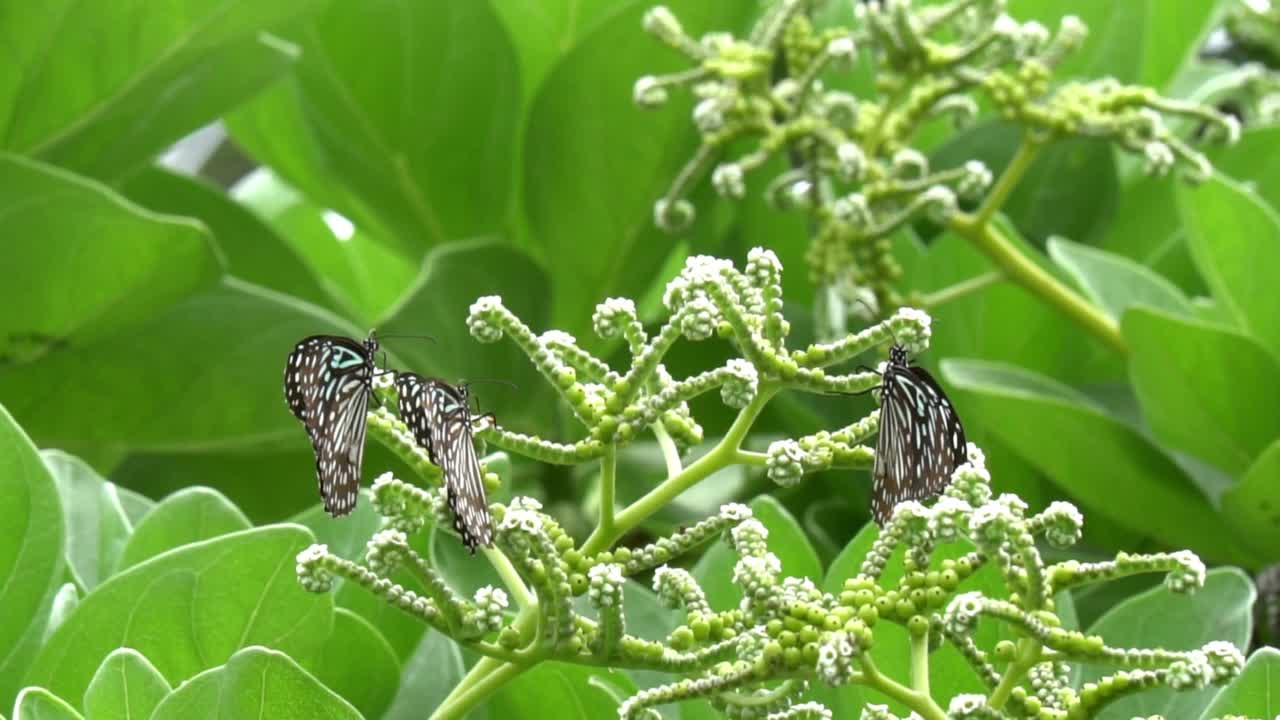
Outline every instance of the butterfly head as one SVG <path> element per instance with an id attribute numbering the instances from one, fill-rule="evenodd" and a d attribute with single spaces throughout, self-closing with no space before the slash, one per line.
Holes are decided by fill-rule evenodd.
<path id="1" fill-rule="evenodd" d="M 895 342 L 890 348 L 889 357 L 889 363 L 895 365 L 905 365 L 909 363 L 909 357 L 906 349 L 904 345 Z"/>
<path id="2" fill-rule="evenodd" d="M 377 352 L 380 347 L 376 335 L 376 330 L 371 329 L 363 344 L 366 350 L 367 355 L 371 357 Z"/>

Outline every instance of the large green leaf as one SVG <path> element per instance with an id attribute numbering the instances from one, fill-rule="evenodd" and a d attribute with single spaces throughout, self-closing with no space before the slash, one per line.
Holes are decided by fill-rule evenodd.
<path id="1" fill-rule="evenodd" d="M 189 544 L 248 529 L 252 526 L 241 511 L 223 495 L 207 487 L 195 486 L 177 492 L 161 501 L 137 526 L 119 556 L 119 569 L 126 569 L 169 550 Z"/>
<path id="2" fill-rule="evenodd" d="M 822 578 L 823 569 L 815 551 L 796 519 L 775 499 L 768 495 L 760 495 L 749 504 L 755 517 L 770 531 L 767 541 L 770 551 L 778 557 L 781 563 L 783 577 L 808 578 L 816 583 Z M 693 570 L 694 576 L 705 592 L 712 608 L 718 611 L 736 607 L 742 596 L 741 588 L 732 582 L 733 569 L 740 558 L 722 538 L 714 543 L 699 559 Z"/>
<path id="3" fill-rule="evenodd" d="M 1130 346 L 1130 374 L 1146 417 L 1157 437 L 1170 446 L 1189 452 L 1235 475 L 1242 472 L 1251 465 L 1262 450 L 1280 437 L 1280 416 L 1274 409 L 1280 406 L 1280 363 L 1248 336 L 1140 307 L 1126 314 L 1121 328 Z M 1247 393 L 1247 401 L 1243 402 L 1241 392 Z"/>
<path id="4" fill-rule="evenodd" d="M 41 643 L 47 616 L 54 594 L 61 585 L 64 572 L 64 520 L 54 479 L 29 439 L 17 425 L 4 407 L 0 404 L 0 485 L 5 489 L 0 495 L 0 517 L 5 517 L 5 531 L 0 534 L 0 610 L 9 621 L 0 623 L 0 707 L 7 707 L 23 684 L 22 680 Z"/>
<path id="5" fill-rule="evenodd" d="M 1158 647 L 1171 650 L 1193 650 L 1213 640 L 1226 640 L 1242 650 L 1247 646 L 1251 630 L 1252 606 L 1256 593 L 1248 577 L 1236 568 L 1216 568 L 1208 574 L 1204 588 L 1190 596 L 1178 594 L 1161 587 L 1131 598 L 1116 606 L 1089 628 L 1088 634 L 1101 636 L 1109 646 L 1119 648 L 1139 648 Z M 1159 714 L 1169 718 L 1197 718 L 1218 691 L 1213 688 L 1196 691 L 1177 691 L 1167 687 L 1134 694 L 1110 705 L 1099 716 L 1100 720 L 1125 720 Z M 1092 682 L 1116 669 L 1104 666 L 1085 665 L 1081 682 Z"/>
<path id="6" fill-rule="evenodd" d="M 1194 61 L 1207 36 L 1215 27 L 1220 19 L 1219 9 L 1228 4 L 1222 0 L 1206 0 L 1178 7 L 1179 12 L 1166 12 L 1157 6 L 1147 6 L 1143 31 L 1143 53 L 1140 82 L 1158 89 L 1166 89 L 1182 68 L 1190 62 Z"/>
<path id="7" fill-rule="evenodd" d="M 242 720 L 246 718 L 270 718 L 274 720 L 364 720 L 360 712 L 302 668 L 287 654 L 263 647 L 245 648 L 231 656 L 225 664 L 199 674 L 167 696 L 155 710 L 151 720 Z"/>
<path id="8" fill-rule="evenodd" d="M 1229 526 L 1174 461 L 1128 425 L 1111 416 L 1078 393 L 1046 377 L 1012 367 L 974 360 L 945 360 L 941 372 L 953 384 L 967 392 L 963 408 L 1066 491 L 1117 524 L 1176 547 L 1189 547 L 1215 559 L 1238 560 L 1251 558 L 1233 542 Z"/>
<path id="9" fill-rule="evenodd" d="M 192 296 L 133 331 L 116 336 L 80 350 L 57 352 L 41 361 L 0 371 L 0 395 L 39 442 L 82 453 L 82 447 L 184 450 L 219 448 L 284 439 L 304 442 L 295 418 L 284 407 L 281 379 L 286 356 L 296 342 L 307 335 L 328 332 L 356 337 L 361 332 L 315 307 L 234 279 L 224 279 L 218 286 Z"/>
<path id="10" fill-rule="evenodd" d="M 145 656 L 130 648 L 120 648 L 106 657 L 92 679 L 85 693 L 84 700 L 85 714 L 96 720 L 147 720 L 159 704 L 171 691 L 171 686 Z"/>
<path id="11" fill-rule="evenodd" d="M 382 718 L 396 695 L 402 668 L 394 650 L 374 626 L 357 614 L 343 608 L 336 608 L 333 631 L 314 661 L 306 666 L 316 678 L 356 707 L 365 718 Z"/>
<path id="12" fill-rule="evenodd" d="M 1222 511 L 1238 529 L 1237 536 L 1257 553 L 1260 558 L 1273 562 L 1280 561 L 1280 499 L 1277 495 L 1276 479 L 1280 477 L 1280 437 L 1257 457 L 1257 461 L 1244 472 L 1237 483 L 1225 491 L 1221 498 Z"/>
<path id="13" fill-rule="evenodd" d="M 1275 356 L 1280 357 L 1280 313 L 1275 312 L 1275 278 L 1280 277 L 1280 216 L 1255 192 L 1226 179 L 1215 178 L 1197 187 L 1180 189 L 1178 199 L 1183 220 L 1188 229 L 1188 240 L 1195 260 L 1215 298 L 1239 327 L 1253 336 Z"/>
<path id="14" fill-rule="evenodd" d="M 27 675 L 27 683 L 37 684 L 77 703 L 105 657 L 118 647 L 131 647 L 146 655 L 172 686 L 222 662 L 241 648 L 260 643 L 305 659 L 319 650 L 333 625 L 332 596 L 308 593 L 299 586 L 293 572 L 296 554 L 311 544 L 313 537 L 302 527 L 281 525 L 250 530 L 183 547 L 112 577 L 83 599 L 74 613 L 49 638 Z"/>
<path id="15" fill-rule="evenodd" d="M 1149 269 L 1122 256 L 1055 237 L 1048 240 L 1048 254 L 1055 262 L 1073 277 L 1089 299 L 1097 305 L 1114 321 L 1118 322 L 1126 309 L 1137 305 L 1158 308 L 1175 315 L 1192 316 L 1194 311 L 1191 304 L 1178 288 L 1167 280 Z"/>
<path id="16" fill-rule="evenodd" d="M 424 635 L 412 655 L 406 659 L 400 681 L 400 687 L 394 702 L 383 716 L 383 720 L 421 720 L 424 708 L 437 708 L 465 675 L 466 670 L 459 646 L 449 638 L 438 632 L 430 632 Z M 482 706 L 471 717 L 481 714 L 484 710 Z"/>
<path id="17" fill-rule="evenodd" d="M 45 450 L 40 454 L 58 485 L 66 520 L 68 566 L 78 584 L 85 589 L 91 589 L 107 578 L 115 569 L 119 557 L 133 531 L 133 526 L 121 503 L 118 490 L 115 485 L 105 480 L 80 459 L 57 450 Z"/>
<path id="18" fill-rule="evenodd" d="M 3 147 L 42 158 L 97 177 L 117 177 L 140 164 L 174 140 L 211 121 L 255 93 L 279 76 L 293 60 L 297 51 L 262 32 L 314 8 L 317 0 L 288 0 L 266 3 L 244 0 L 211 3 L 200 0 L 164 0 L 142 3 L 79 3 L 72 0 L 53 0 L 34 5 L 12 2 L 0 5 L 1 43 L 8 49 L 0 69 L 0 106 L 12 109 L 0 115 L 0 136 Z"/>
<path id="19" fill-rule="evenodd" d="M 1177 184 L 1168 178 L 1142 174 L 1128 179 L 1121 189 L 1115 213 L 1098 245 L 1102 249 L 1131 259 L 1149 268 L 1189 294 L 1205 293 L 1205 285 L 1192 259 L 1186 238 L 1186 230 L 1179 215 L 1176 197 Z"/>
<path id="20" fill-rule="evenodd" d="M 526 97 L 531 97 L 555 63 L 572 49 L 608 14 L 617 10 L 620 4 L 617 0 L 578 0 L 574 2 L 546 2 L 542 0 L 506 0 L 493 3 L 493 10 L 502 21 L 518 54 L 520 65 L 520 74 Z"/>
<path id="21" fill-rule="evenodd" d="M 596 26 L 550 73 L 533 102 L 525 138 L 524 202 L 533 241 L 553 273 L 554 325 L 582 336 L 590 325 L 591 307 L 610 296 L 638 297 L 646 290 L 677 241 L 654 226 L 653 207 L 694 151 L 695 130 L 689 118 L 690 99 L 682 93 L 667 106 L 655 111 L 641 111 L 632 102 L 632 86 L 640 76 L 687 69 L 688 62 L 641 29 L 641 17 L 652 3 L 633 0 Z M 676 0 L 667 4 L 691 34 L 738 29 L 757 11 L 753 3 L 709 3 L 698 0 Z M 703 217 L 691 229 L 697 236 L 716 232 L 715 224 Z"/>
<path id="22" fill-rule="evenodd" d="M 554 709 L 555 717 L 567 720 L 593 720 L 616 717 L 618 713 L 619 697 L 627 697 L 635 693 L 636 689 L 626 675 L 609 670 L 555 662 L 543 662 L 506 684 L 489 700 L 488 707 L 491 718 L 521 718 L 536 717 Z"/>
<path id="23" fill-rule="evenodd" d="M 1238 142 L 1231 146 L 1218 145 L 1208 146 L 1203 149 L 1219 172 L 1250 188 L 1257 193 L 1273 208 L 1280 208 L 1280 156 L 1273 150 L 1280 141 L 1280 125 L 1249 126 L 1242 134 Z"/>
<path id="24" fill-rule="evenodd" d="M 303 49 L 293 75 L 230 116 L 230 132 L 256 157 L 323 206 L 337 210 L 365 229 L 383 228 L 375 237 L 405 251 L 418 251 L 446 241 L 498 230 L 506 217 L 515 174 L 511 161 L 521 92 L 514 49 L 487 2 L 373 0 L 359 3 L 333 2 L 324 14 L 283 34 Z"/>
<path id="25" fill-rule="evenodd" d="M 1205 720 L 1222 717 L 1229 714 L 1254 718 L 1269 718 L 1280 716 L 1280 650 L 1264 646 L 1255 651 L 1249 658 L 1241 674 L 1229 685 L 1220 691 L 1200 716 Z"/>
<path id="26" fill-rule="evenodd" d="M 0 288 L 0 300 L 7 309 L 0 316 L 0 366 L 29 361 L 45 353 L 83 345 L 134 326 L 198 290 L 214 283 L 222 268 L 208 234 L 193 222 L 156 215 L 128 202 L 105 187 L 41 163 L 0 152 L 0 214 L 5 224 L 4 248 L 6 280 Z"/>
<path id="27" fill-rule="evenodd" d="M 44 688 L 38 687 L 30 687 L 23 690 L 16 700 L 13 712 L 14 720 L 83 720 L 82 716 L 68 703 Z"/>
<path id="28" fill-rule="evenodd" d="M 312 269 L 306 266 L 289 242 L 248 209 L 233 201 L 224 191 L 205 180 L 176 173 L 158 166 L 150 166 L 130 175 L 121 186 L 121 191 L 130 199 L 152 210 L 195 218 L 209 228 L 225 261 L 227 272 L 236 277 L 326 307 L 335 305 L 330 295 L 323 290 Z"/>

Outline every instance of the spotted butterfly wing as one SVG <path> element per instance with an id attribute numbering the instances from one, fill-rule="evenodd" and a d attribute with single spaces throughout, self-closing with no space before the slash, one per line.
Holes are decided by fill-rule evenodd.
<path id="1" fill-rule="evenodd" d="M 304 425 L 314 449 L 319 490 L 325 509 L 335 517 L 350 513 L 355 507 L 360 482 L 366 427 L 366 416 L 374 371 L 374 354 L 379 346 L 372 331 L 363 343 L 345 337 L 322 335 L 308 337 L 298 343 L 288 357 L 284 378 L 285 397 L 290 410 Z"/>
<path id="2" fill-rule="evenodd" d="M 412 373 L 402 373 L 397 376 L 400 413 L 420 445 L 426 448 L 433 462 L 442 469 L 447 500 L 454 519 L 454 526 L 468 550 L 474 553 L 476 546 L 492 546 L 492 531 L 482 473 L 472 437 L 472 420 L 466 386 L 455 386 L 438 379 L 422 377 Z"/>
<path id="3" fill-rule="evenodd" d="M 961 421 L 952 404 L 934 378 L 925 369 L 910 364 L 905 348 L 895 343 L 882 375 L 880 420 L 873 480 L 872 511 L 874 519 L 882 526 L 890 519 L 897 504 L 909 500 L 924 500 L 941 493 L 948 483 L 953 472 L 966 458 L 966 441 Z"/>

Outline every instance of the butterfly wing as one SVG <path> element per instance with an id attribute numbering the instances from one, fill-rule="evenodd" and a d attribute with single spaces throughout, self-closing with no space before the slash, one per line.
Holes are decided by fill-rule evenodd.
<path id="1" fill-rule="evenodd" d="M 935 496 L 945 488 L 953 471 L 965 458 L 966 442 L 959 416 L 941 388 L 927 371 L 920 367 L 892 364 L 886 367 L 881 388 L 881 410 L 873 481 L 872 512 L 877 523 L 883 525 L 890 519 L 896 504 L 909 500 L 922 500 Z"/>
<path id="2" fill-rule="evenodd" d="M 430 398 L 428 405 L 434 418 L 431 428 L 431 448 L 436 462 L 443 470 L 448 503 L 454 518 L 454 528 L 461 536 L 464 544 L 472 553 L 477 545 L 488 546 L 492 544 L 492 531 L 482 473 L 473 440 L 470 410 L 466 395 L 453 386 L 438 380 L 429 380 L 426 393 Z"/>
<path id="3" fill-rule="evenodd" d="M 372 376 L 372 358 L 363 345 L 351 339 L 335 336 L 312 336 L 298 343 L 287 359 L 284 384 L 287 405 L 304 425 L 315 453 L 319 491 L 326 510 L 335 517 L 347 514 L 355 507 L 361 473 L 366 426 L 366 416 Z"/>

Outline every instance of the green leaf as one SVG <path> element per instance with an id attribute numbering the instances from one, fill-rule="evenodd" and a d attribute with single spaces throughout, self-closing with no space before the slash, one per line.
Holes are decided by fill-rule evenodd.
<path id="1" fill-rule="evenodd" d="M 525 97 L 531 97 L 556 62 L 571 50 L 610 12 L 616 10 L 619 4 L 616 0 L 580 0 L 576 2 L 544 2 L 540 0 L 507 0 L 493 4 L 493 10 L 502 21 L 518 54 Z"/>
<path id="2" fill-rule="evenodd" d="M 95 720 L 147 720 L 172 688 L 145 656 L 130 648 L 121 648 L 108 655 L 96 672 L 85 693 L 84 706 L 86 714 Z"/>
<path id="3" fill-rule="evenodd" d="M 254 94 L 278 77 L 293 61 L 297 50 L 263 32 L 316 6 L 315 0 L 289 0 L 273 3 L 233 0 L 215 5 L 197 0 L 168 0 L 140 5 L 94 4 L 83 6 L 70 0 L 57 0 L 30 7 L 10 3 L 0 8 L 0 27 L 6 28 L 6 61 L 0 71 L 0 106 L 13 108 L 0 122 L 4 147 L 102 178 L 119 177 L 187 133 L 206 124 Z"/>
<path id="4" fill-rule="evenodd" d="M 124 570 L 167 551 L 189 544 L 249 529 L 252 525 L 240 510 L 223 495 L 209 488 L 196 486 L 177 492 L 161 501 L 139 524 L 120 555 L 119 568 Z"/>
<path id="5" fill-rule="evenodd" d="M 1238 530 L 1237 536 L 1252 549 L 1262 559 L 1270 561 L 1280 561 L 1280 500 L 1276 493 L 1276 478 L 1280 478 L 1280 438 L 1270 445 L 1244 473 L 1237 483 L 1224 492 L 1221 499 L 1222 512 Z"/>
<path id="6" fill-rule="evenodd" d="M 42 645 L 52 634 L 79 606 L 80 596 L 79 590 L 73 582 L 66 582 L 59 587 L 53 597 L 48 610 L 48 618 L 39 644 Z"/>
<path id="7" fill-rule="evenodd" d="M 1273 208 L 1280 208 L 1280 157 L 1273 150 L 1280 141 L 1280 125 L 1259 125 L 1244 129 L 1238 142 L 1230 146 L 1222 145 L 1205 146 L 1202 150 L 1221 174 L 1235 180 L 1243 187 L 1248 187 L 1258 194 Z"/>
<path id="8" fill-rule="evenodd" d="M 0 494 L 0 517 L 5 518 L 5 531 L 0 534 L 0 607 L 9 621 L 0 623 L 0 707 L 7 707 L 23 684 L 23 678 L 41 643 L 49 608 L 64 576 L 64 520 L 54 479 L 29 439 L 17 425 L 4 407 L 0 404 L 0 476 L 3 480 L 4 492 Z"/>
<path id="9" fill-rule="evenodd" d="M 1280 357 L 1280 313 L 1275 312 L 1275 278 L 1280 276 L 1280 215 L 1254 192 L 1223 178 L 1214 178 L 1195 188 L 1180 188 L 1178 200 L 1193 256 L 1213 295 L 1240 329 L 1252 335 L 1275 356 Z"/>
<path id="10" fill-rule="evenodd" d="M 556 718 L 567 720 L 593 720 L 616 717 L 618 713 L 618 704 L 613 693 L 601 686 L 612 686 L 625 697 L 635 693 L 636 688 L 625 675 L 606 669 L 592 668 L 556 662 L 543 662 L 506 684 L 488 703 L 489 716 L 499 718 L 521 718 L 538 717 L 553 709 Z"/>
<path id="11" fill-rule="evenodd" d="M 53 167 L 0 152 L 0 216 L 4 217 L 8 238 L 6 245 L 6 279 L 0 297 L 7 311 L 0 316 L 0 366 L 28 362 L 44 354 L 84 345 L 136 325 L 194 292 L 215 282 L 222 269 L 208 234 L 193 222 L 156 215 L 133 205 L 105 187 Z"/>
<path id="12" fill-rule="evenodd" d="M 504 305 L 538 333 L 547 327 L 550 286 L 543 271 L 522 252 L 494 241 L 478 240 L 441 246 L 427 255 L 421 272 L 411 289 L 380 326 L 383 334 L 417 336 L 428 334 L 436 338 L 435 344 L 412 338 L 389 341 L 397 356 L 417 372 L 439 376 L 452 382 L 480 379 L 499 379 L 516 383 L 519 392 L 493 385 L 475 388 L 485 410 L 494 412 L 504 426 L 531 431 L 554 426 L 557 403 L 549 400 L 550 388 L 525 355 L 508 338 L 494 344 L 480 344 L 470 336 L 466 323 L 469 307 L 479 296 L 501 295 Z"/>
<path id="13" fill-rule="evenodd" d="M 225 262 L 227 272 L 240 279 L 326 307 L 334 307 L 335 303 L 289 242 L 248 209 L 232 200 L 222 189 L 203 179 L 179 174 L 158 166 L 150 166 L 130 175 L 121 186 L 121 192 L 134 202 L 156 211 L 198 219 L 210 230 Z"/>
<path id="14" fill-rule="evenodd" d="M 1280 405 L 1280 364 L 1252 339 L 1228 330 L 1146 309 L 1136 309 L 1126 314 L 1121 328 L 1130 346 L 1130 374 L 1146 418 L 1158 438 L 1171 446 L 1190 453 L 1235 475 L 1243 472 L 1270 443 L 1280 436 L 1280 417 L 1273 409 Z M 1241 391 L 1247 394 L 1248 402 L 1241 402 Z"/>
<path id="15" fill-rule="evenodd" d="M 419 263 L 398 253 L 365 229 L 352 225 L 345 219 L 309 201 L 296 190 L 287 185 L 268 169 L 260 167 L 239 182 L 231 191 L 232 196 L 259 216 L 274 230 L 319 281 L 330 301 L 342 309 L 343 314 L 363 327 L 373 327 L 404 293 L 414 279 Z"/>
<path id="16" fill-rule="evenodd" d="M 13 713 L 15 720 L 83 720 L 82 716 L 69 704 L 44 688 L 38 687 L 28 687 L 19 695 L 15 704 Z"/>
<path id="17" fill-rule="evenodd" d="M 1137 82 L 1141 75 L 1146 46 L 1150 39 L 1142 36 L 1135 37 L 1135 30 L 1146 29 L 1148 15 L 1164 14 L 1144 3 L 1127 2 L 1116 3 L 1111 0 L 1076 0 L 1067 6 L 1055 0 L 1010 0 L 1007 13 L 1019 21 L 1037 20 L 1055 33 L 1062 17 L 1069 14 L 1079 17 L 1089 29 L 1088 35 L 1080 48 L 1070 53 L 1057 69 L 1055 75 L 1064 78 L 1094 78 L 1108 76 L 1127 82 Z"/>
<path id="18" fill-rule="evenodd" d="M 314 661 L 307 667 L 316 678 L 356 707 L 365 718 L 381 718 L 396 696 L 401 672 L 400 662 L 394 650 L 374 626 L 357 614 L 343 608 L 336 608 L 332 633 Z"/>
<path id="19" fill-rule="evenodd" d="M 134 529 L 121 504 L 115 485 L 105 480 L 80 459 L 57 450 L 44 450 L 40 455 L 57 483 L 67 523 L 67 552 L 68 566 L 81 587 L 91 589 L 112 573 L 120 553 Z"/>
<path id="20" fill-rule="evenodd" d="M 1143 31 L 1143 52 L 1140 83 L 1158 89 L 1166 89 L 1181 69 L 1190 62 L 1195 61 L 1198 50 L 1202 48 L 1207 37 L 1221 19 L 1219 9 L 1226 4 L 1220 0 L 1208 0 L 1180 7 L 1178 12 L 1161 12 L 1158 8 L 1147 6 Z"/>
<path id="21" fill-rule="evenodd" d="M 985 692 L 980 679 L 965 659 L 949 643 L 930 655 L 929 661 L 931 692 L 935 698 L 948 698 L 960 693 Z M 903 684 L 910 684 L 910 640 L 904 626 L 883 619 L 874 626 L 875 645 L 872 649 L 872 656 L 881 672 Z M 873 523 L 867 523 L 834 560 L 821 584 L 823 591 L 838 595 L 844 588 L 844 581 L 856 576 L 865 557 L 879 535 L 879 528 Z M 1003 598 L 1008 596 L 999 571 L 993 564 L 988 563 L 960 584 L 955 593 L 977 591 L 988 597 Z M 883 703 L 890 700 L 864 687 L 849 686 L 832 691 L 842 712 L 851 716 L 865 703 Z M 894 551 L 881 576 L 880 586 L 893 588 L 904 574 L 901 546 Z M 939 545 L 931 557 L 931 567 L 940 567 L 941 560 L 957 558 L 975 549 L 969 542 Z M 997 624 L 981 623 L 975 638 L 979 647 L 988 648 L 1007 636 Z M 906 708 L 891 702 L 898 712 L 906 714 Z"/>
<path id="22" fill-rule="evenodd" d="M 28 673 L 27 682 L 47 687 L 63 697 L 80 698 L 103 659 L 118 647 L 132 647 L 149 658 L 172 686 L 226 660 L 238 649 L 262 643 L 305 659 L 320 649 L 333 627 L 332 596 L 307 593 L 298 585 L 293 572 L 296 553 L 312 544 L 313 536 L 300 526 L 271 526 L 236 533 L 177 549 L 116 575 L 85 597 L 76 611 L 48 640 Z"/>
<path id="23" fill-rule="evenodd" d="M 554 326 L 578 335 L 585 343 L 592 307 L 610 296 L 641 297 L 678 241 L 655 227 L 652 209 L 694 151 L 696 132 L 689 118 L 690 97 L 681 93 L 666 107 L 645 112 L 632 103 L 632 86 L 638 77 L 687 69 L 689 63 L 641 30 L 641 17 L 652 3 L 632 0 L 599 24 L 549 74 L 533 102 L 525 136 L 524 201 L 533 244 L 547 261 L 553 280 Z M 698 0 L 677 0 L 666 4 L 695 37 L 709 31 L 735 31 L 757 12 L 753 3 L 709 3 Z M 696 220 L 687 237 L 691 243 L 715 236 L 715 224 L 705 217 Z"/>
<path id="24" fill-rule="evenodd" d="M 775 499 L 768 495 L 760 495 L 751 501 L 750 506 L 756 519 L 760 521 L 769 532 L 767 543 L 770 551 L 779 557 L 783 577 L 806 577 L 816 582 L 822 580 L 823 568 L 814 549 L 796 519 Z M 741 589 L 732 582 L 733 569 L 739 558 L 724 539 L 715 542 L 698 561 L 692 572 L 704 590 L 712 607 L 719 610 L 736 606 L 742 596 Z"/>
<path id="25" fill-rule="evenodd" d="M 1119 195 L 1116 211 L 1098 245 L 1103 250 L 1130 258 L 1167 279 L 1188 294 L 1205 294 L 1205 285 L 1191 257 L 1183 224 L 1178 211 L 1175 183 L 1164 177 L 1141 174 L 1127 179 Z"/>
<path id="26" fill-rule="evenodd" d="M 1221 717 L 1230 714 L 1254 718 L 1269 718 L 1280 716 L 1280 650 L 1265 646 L 1256 650 L 1249 658 L 1241 674 L 1217 694 L 1200 717 L 1204 720 Z"/>
<path id="27" fill-rule="evenodd" d="M 438 632 L 429 632 L 424 635 L 413 654 L 405 661 L 398 692 L 393 703 L 383 716 L 381 720 L 421 720 L 424 708 L 438 708 L 451 691 L 461 680 L 466 672 L 459 646 L 446 636 Z"/>
<path id="28" fill-rule="evenodd" d="M 1216 568 L 1207 574 L 1204 588 L 1191 595 L 1180 595 L 1160 587 L 1131 598 L 1116 606 L 1089 628 L 1088 635 L 1101 635 L 1108 646 L 1120 648 L 1160 647 L 1171 650 L 1193 650 L 1213 640 L 1226 640 L 1242 650 L 1247 646 L 1251 630 L 1251 611 L 1256 593 L 1248 577 L 1237 568 Z M 1178 691 L 1168 688 L 1158 688 L 1127 697 L 1109 705 L 1099 716 L 1100 720 L 1125 720 L 1159 714 L 1170 718 L 1197 718 L 1218 691 L 1212 688 L 1196 691 Z M 1082 682 L 1092 682 L 1116 669 L 1085 664 Z"/>
<path id="29" fill-rule="evenodd" d="M 1048 240 L 1048 255 L 1061 267 L 1070 274 L 1089 299 L 1097 305 L 1114 321 L 1118 322 L 1126 309 L 1133 306 L 1145 306 L 1157 308 L 1176 315 L 1191 316 L 1195 313 L 1190 303 L 1177 287 L 1149 269 L 1122 256 L 1068 241 L 1064 238 L 1054 237 Z"/>
<path id="30" fill-rule="evenodd" d="M 942 363 L 942 374 L 954 385 L 969 393 L 958 405 L 1049 477 L 1053 482 L 1089 507 L 1121 526 L 1176 547 L 1188 547 L 1218 560 L 1247 559 L 1251 556 L 1234 544 L 1232 531 L 1183 471 L 1168 457 L 1135 430 L 1101 410 L 1082 395 L 1045 377 L 1016 368 L 975 360 L 947 360 Z"/>
<path id="31" fill-rule="evenodd" d="M 302 56 L 291 76 L 231 115 L 228 123 L 233 136 L 255 156 L 316 202 L 341 213 L 380 240 L 408 254 L 449 240 L 480 235 L 499 229 L 507 215 L 514 177 L 513 153 L 521 90 L 514 49 L 488 3 L 474 2 L 373 0 L 368 2 L 330 4 L 324 14 L 284 34 L 301 47 Z"/>
<path id="32" fill-rule="evenodd" d="M 300 666 L 287 654 L 263 647 L 248 647 L 232 655 L 226 664 L 199 674 L 167 696 L 152 716 L 152 720 L 242 720 L 246 718 L 270 718 L 274 720 L 363 720 L 361 714 L 340 696 L 327 688 Z"/>
<path id="33" fill-rule="evenodd" d="M 0 397 L 7 397 L 10 409 L 43 445 L 61 447 L 84 455 L 82 448 L 121 447 L 157 450 L 203 450 L 279 440 L 306 442 L 297 421 L 284 407 L 280 378 L 287 353 L 300 338 L 319 332 L 358 336 L 360 331 L 312 306 L 233 279 L 224 279 L 219 285 L 191 297 L 135 329 L 81 350 L 57 352 L 39 362 L 0 371 Z"/>

